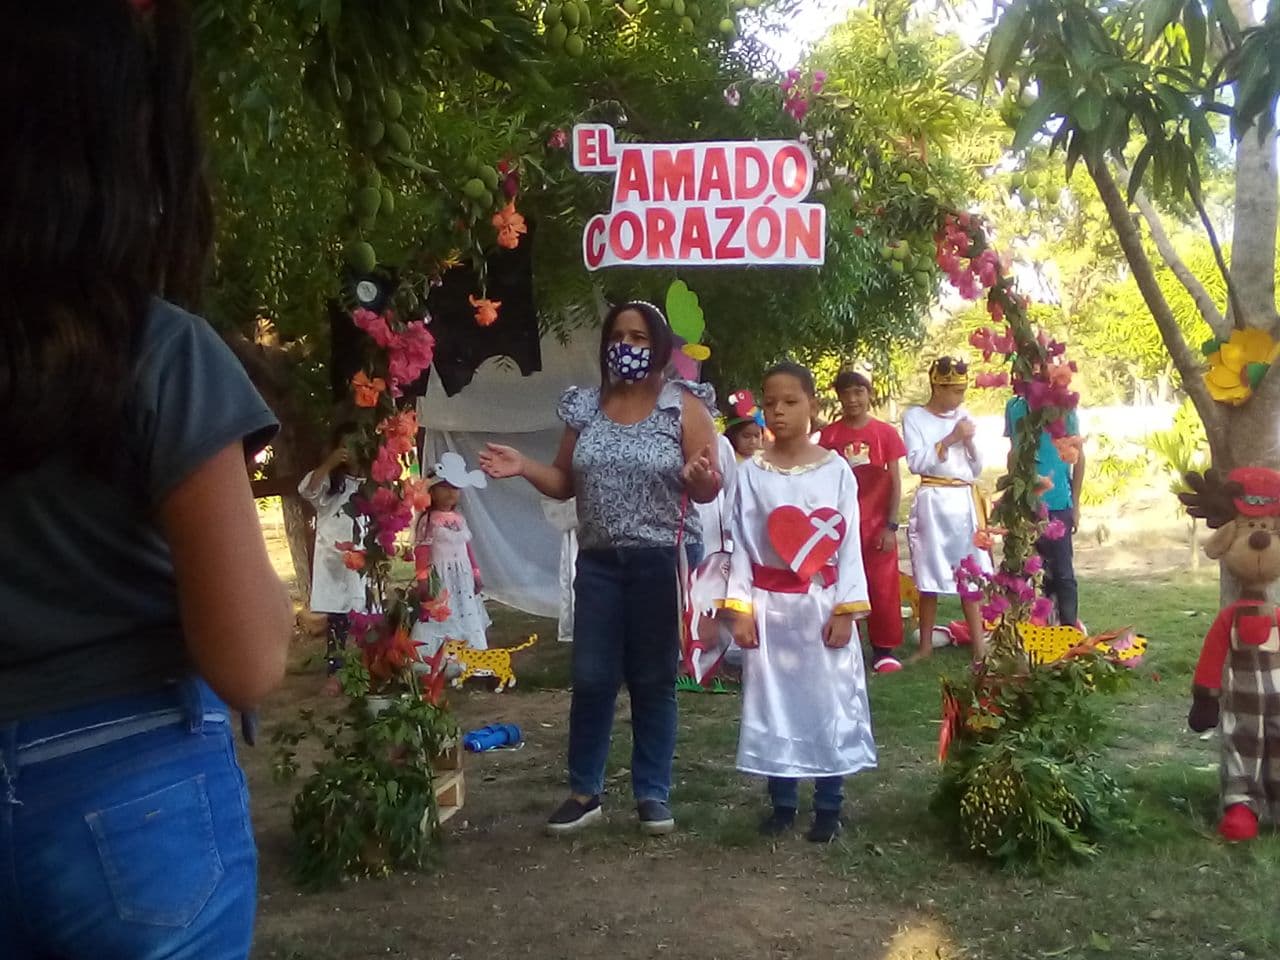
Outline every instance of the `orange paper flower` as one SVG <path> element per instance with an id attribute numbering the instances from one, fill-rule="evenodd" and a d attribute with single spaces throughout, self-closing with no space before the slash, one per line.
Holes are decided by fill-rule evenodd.
<path id="1" fill-rule="evenodd" d="M 378 403 L 379 395 L 386 390 L 386 382 L 381 378 L 370 379 L 365 371 L 360 371 L 350 380 L 355 396 L 355 402 L 358 407 L 367 408 L 375 407 Z"/>
<path id="2" fill-rule="evenodd" d="M 498 318 L 498 310 L 502 305 L 501 301 L 495 301 L 485 298 L 478 299 L 471 295 L 468 300 L 475 310 L 475 319 L 477 324 L 482 327 L 491 326 Z"/>
<path id="3" fill-rule="evenodd" d="M 514 202 L 509 202 L 507 206 L 493 216 L 492 223 L 498 232 L 497 241 L 499 246 L 508 249 L 515 249 L 519 244 L 521 235 L 527 233 L 527 227 L 524 217 L 515 210 Z"/>
<path id="4" fill-rule="evenodd" d="M 420 513 L 425 511 L 430 507 L 431 498 L 427 481 L 420 477 L 410 477 L 402 482 L 403 499 L 411 504 L 414 510 Z"/>
<path id="5" fill-rule="evenodd" d="M 1052 478 L 1044 475 L 1038 475 L 1036 479 L 1035 490 L 1036 494 L 1041 495 L 1052 489 L 1054 485 Z"/>
<path id="6" fill-rule="evenodd" d="M 1068 465 L 1073 466 L 1078 463 L 1082 452 L 1083 438 L 1078 436 L 1070 436 L 1056 439 L 1053 442 L 1060 458 Z"/>
<path id="7" fill-rule="evenodd" d="M 356 571 L 360 571 L 364 569 L 365 565 L 365 555 L 363 551 L 352 551 L 344 552 L 343 557 L 344 564 L 349 570 Z"/>

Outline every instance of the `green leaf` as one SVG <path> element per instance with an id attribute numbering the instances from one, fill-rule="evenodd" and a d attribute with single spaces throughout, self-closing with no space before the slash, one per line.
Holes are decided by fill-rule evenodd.
<path id="1" fill-rule="evenodd" d="M 1210 338 L 1203 342 L 1199 348 L 1203 356 L 1207 357 L 1219 351 L 1221 346 L 1222 341 L 1217 338 Z"/>
<path id="2" fill-rule="evenodd" d="M 1141 188 L 1143 176 L 1157 148 L 1157 141 L 1148 141 L 1143 147 L 1135 160 L 1129 179 L 1127 195 L 1127 203 L 1132 204 L 1137 191 Z"/>
<path id="3" fill-rule="evenodd" d="M 984 58 L 983 74 L 985 79 L 993 77 L 1006 77 L 1023 49 L 1030 24 L 1029 11 L 1025 3 L 1016 2 L 1007 9 L 992 31 Z"/>
<path id="4" fill-rule="evenodd" d="M 1246 365 L 1245 371 L 1246 377 L 1252 389 L 1257 390 L 1270 367 L 1267 363 L 1253 362 Z"/>
<path id="5" fill-rule="evenodd" d="M 669 286 L 666 296 L 666 313 L 672 330 L 689 344 L 699 343 L 705 330 L 705 319 L 697 295 L 688 288 L 684 281 L 676 280 Z"/>
<path id="6" fill-rule="evenodd" d="M 1143 6 L 1143 48 L 1149 48 L 1158 39 L 1168 24 L 1175 20 L 1181 9 L 1184 0 L 1154 0 L 1149 4 Z"/>
<path id="7" fill-rule="evenodd" d="M 1105 934 L 1100 933 L 1096 931 L 1091 931 L 1089 939 L 1089 944 L 1090 948 L 1097 951 L 1106 953 L 1111 952 L 1112 948 L 1110 938 Z"/>
<path id="8" fill-rule="evenodd" d="M 1207 41 L 1207 25 L 1204 12 L 1198 0 L 1188 0 L 1183 12 L 1183 23 L 1187 38 L 1191 71 L 1198 76 L 1203 71 Z"/>
<path id="9" fill-rule="evenodd" d="M 1237 17 L 1230 7 L 1230 0 L 1212 0 L 1213 18 L 1233 45 L 1239 43 L 1241 31 Z"/>
<path id="10" fill-rule="evenodd" d="M 1026 111 L 1019 122 L 1010 148 L 1014 153 L 1025 149 L 1052 116 L 1061 112 L 1066 99 L 1061 90 L 1052 90 L 1043 93 Z"/>

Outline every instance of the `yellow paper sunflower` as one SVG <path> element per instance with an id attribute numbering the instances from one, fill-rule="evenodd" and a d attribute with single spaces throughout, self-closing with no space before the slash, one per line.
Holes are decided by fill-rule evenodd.
<path id="1" fill-rule="evenodd" d="M 1216 401 L 1232 405 L 1240 405 L 1246 402 L 1269 367 L 1280 355 L 1280 346 L 1263 330 L 1251 328 L 1243 330 L 1234 330 L 1227 342 L 1216 341 L 1206 345 L 1206 349 L 1217 347 L 1207 357 L 1210 368 L 1203 378 L 1211 395 Z"/>

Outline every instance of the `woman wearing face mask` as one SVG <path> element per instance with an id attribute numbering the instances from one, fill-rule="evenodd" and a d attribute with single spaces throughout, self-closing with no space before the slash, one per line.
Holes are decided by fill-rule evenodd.
<path id="1" fill-rule="evenodd" d="M 674 830 L 674 819 L 668 806 L 676 735 L 675 683 L 679 657 L 679 612 L 677 598 L 677 547 L 685 545 L 695 557 L 701 552 L 701 533 L 691 501 L 705 503 L 715 499 L 721 485 L 709 387 L 666 378 L 674 337 L 661 312 L 651 304 L 632 302 L 613 307 L 605 317 L 600 348 L 601 387 L 567 389 L 557 410 L 566 427 L 553 464 L 534 462 L 508 446 L 490 445 L 479 457 L 482 468 L 493 478 L 524 477 L 545 496 L 562 500 L 576 496 L 579 546 L 575 584 L 575 621 L 568 765 L 571 795 L 548 819 L 548 833 L 570 834 L 602 818 L 600 799 L 618 688 L 624 679 L 630 695 L 633 733 L 632 781 L 641 830 L 660 835 Z"/>

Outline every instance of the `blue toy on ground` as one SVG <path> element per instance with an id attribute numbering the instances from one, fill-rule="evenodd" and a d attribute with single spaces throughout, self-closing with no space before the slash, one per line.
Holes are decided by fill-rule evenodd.
<path id="1" fill-rule="evenodd" d="M 471 731 L 465 734 L 462 741 L 465 749 L 470 752 L 482 752 L 503 747 L 512 747 L 521 743 L 523 738 L 520 727 L 513 724 L 491 724 L 479 729 Z"/>

